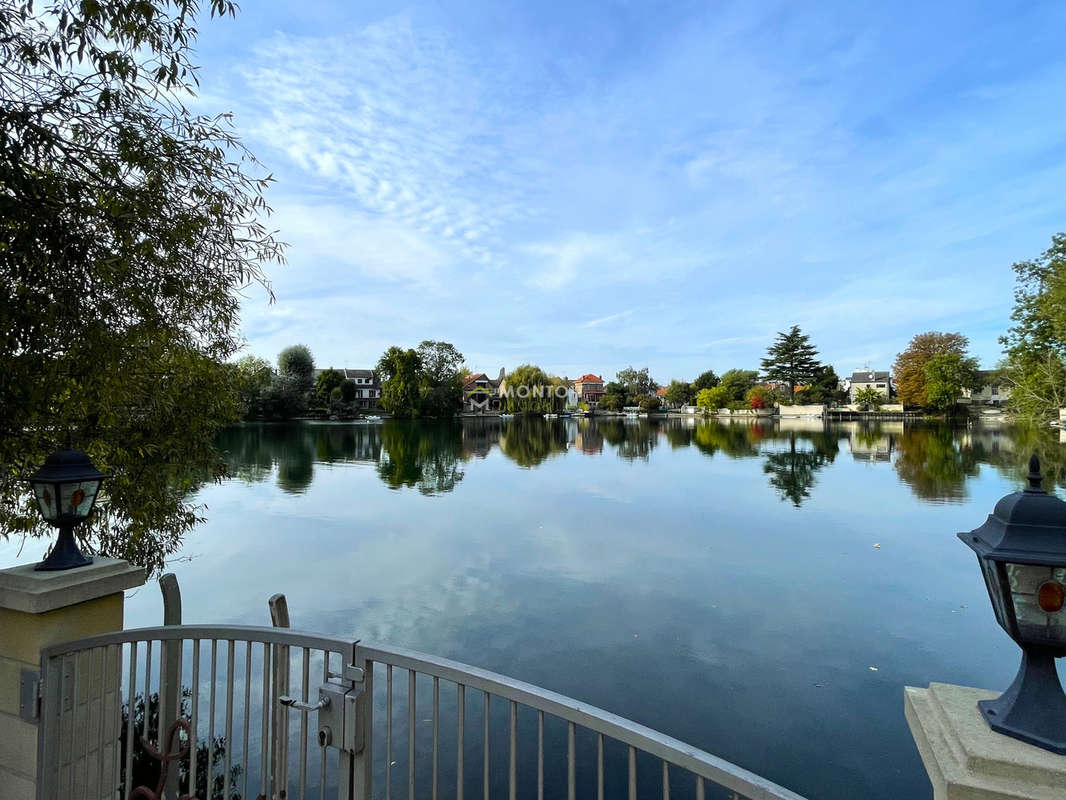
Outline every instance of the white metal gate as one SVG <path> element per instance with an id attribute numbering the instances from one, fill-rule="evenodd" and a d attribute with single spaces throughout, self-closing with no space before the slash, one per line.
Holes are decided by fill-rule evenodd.
<path id="1" fill-rule="evenodd" d="M 192 625 L 137 629 L 106 634 L 42 650 L 38 800 L 105 800 L 189 796 L 204 800 L 243 800 L 247 798 L 349 798 L 369 796 L 365 790 L 355 793 L 355 784 L 370 778 L 358 769 L 365 761 L 365 731 L 356 728 L 357 721 L 372 725 L 372 716 L 361 709 L 365 687 L 363 671 L 354 665 L 355 643 L 276 628 Z"/>
<path id="2" fill-rule="evenodd" d="M 110 633 L 42 650 L 38 800 L 153 800 L 194 797 L 198 800 L 283 800 L 311 798 L 346 800 L 438 798 L 522 800 L 616 798 L 803 800 L 800 796 L 738 766 L 658 732 L 575 699 L 472 666 L 403 649 L 293 632 L 284 627 L 170 625 Z M 288 625 L 283 597 L 271 600 L 276 624 Z"/>

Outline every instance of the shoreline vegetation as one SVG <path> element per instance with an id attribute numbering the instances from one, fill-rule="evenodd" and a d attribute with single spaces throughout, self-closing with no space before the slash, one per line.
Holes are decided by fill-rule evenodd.
<path id="1" fill-rule="evenodd" d="M 580 381 L 554 375 L 535 365 L 524 364 L 502 374 L 487 396 L 496 403 L 475 412 L 520 414 L 697 413 L 708 416 L 765 415 L 789 416 L 789 407 L 822 407 L 821 412 L 796 412 L 801 415 L 908 416 L 937 419 L 979 416 L 1032 425 L 1059 425 L 1059 409 L 1066 406 L 1066 233 L 1057 233 L 1040 257 L 1011 265 L 1017 280 L 1012 325 L 1000 339 L 1004 356 L 993 370 L 983 370 L 969 351 L 969 339 L 963 333 L 932 331 L 916 334 L 886 372 L 864 367 L 871 380 L 848 386 L 830 365 L 819 362 L 817 348 L 797 324 L 777 334 L 757 369 L 732 368 L 719 375 L 708 369 L 691 381 L 674 379 L 664 386 L 650 376 L 649 367 L 622 369 L 612 381 L 600 382 L 593 401 L 572 391 Z M 367 415 L 443 419 L 464 416 L 464 386 L 471 373 L 461 352 L 449 342 L 425 340 L 415 348 L 389 347 L 373 370 L 376 405 L 361 404 L 360 389 L 336 369 L 317 370 L 309 347 L 295 344 L 280 353 L 276 367 L 250 354 L 228 365 L 239 400 L 240 418 L 247 420 L 358 419 Z M 998 398 L 991 407 L 980 405 L 975 396 L 987 385 Z"/>

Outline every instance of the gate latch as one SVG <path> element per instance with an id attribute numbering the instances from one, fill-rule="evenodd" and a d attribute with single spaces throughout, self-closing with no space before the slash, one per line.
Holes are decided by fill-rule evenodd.
<path id="1" fill-rule="evenodd" d="M 320 746 L 335 747 L 350 753 L 359 753 L 363 747 L 359 734 L 358 707 L 357 700 L 362 692 L 362 686 L 352 688 L 336 683 L 327 683 L 319 687 L 318 732 L 318 739 Z"/>

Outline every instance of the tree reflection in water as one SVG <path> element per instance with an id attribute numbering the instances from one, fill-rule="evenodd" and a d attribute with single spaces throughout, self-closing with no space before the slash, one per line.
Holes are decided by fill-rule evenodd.
<path id="1" fill-rule="evenodd" d="M 770 475 L 770 484 L 779 492 L 781 499 L 790 501 L 798 509 L 804 500 L 808 499 L 815 482 L 816 473 L 834 460 L 839 451 L 837 436 L 824 431 L 819 433 L 802 433 L 790 432 L 787 437 L 789 449 L 767 454 L 763 469 L 765 473 Z M 797 447 L 798 440 L 802 443 L 810 442 L 811 447 Z"/>
<path id="2" fill-rule="evenodd" d="M 378 474 L 390 488 L 415 487 L 423 494 L 430 495 L 452 491 L 465 475 L 460 465 L 463 454 L 462 428 L 459 422 L 415 423 L 396 421 L 386 421 L 381 426 L 381 452 L 378 464 Z"/>
<path id="3" fill-rule="evenodd" d="M 614 447 L 618 456 L 626 461 L 641 460 L 647 461 L 656 444 L 661 426 L 658 422 L 651 422 L 646 418 L 630 419 L 610 418 L 597 423 L 602 434 L 604 441 Z"/>
<path id="4" fill-rule="evenodd" d="M 943 426 L 910 426 L 893 438 L 896 452 L 895 469 L 901 481 L 908 485 L 916 496 L 925 500 L 944 502 L 961 502 L 966 496 L 966 479 L 978 475 L 980 461 L 987 461 L 980 440 Z"/>
<path id="5" fill-rule="evenodd" d="M 306 491 L 314 479 L 315 464 L 368 463 L 387 486 L 394 489 L 413 488 L 428 496 L 453 491 L 464 477 L 464 462 L 485 458 L 495 449 L 521 468 L 535 468 L 572 447 L 576 453 L 600 454 L 607 445 L 620 460 L 648 462 L 661 438 L 672 450 L 693 447 L 705 455 L 763 459 L 763 469 L 780 498 L 798 507 L 812 496 L 818 473 L 837 459 L 840 438 L 847 438 L 855 461 L 889 465 L 919 499 L 935 502 L 961 502 L 966 496 L 966 481 L 977 475 L 981 464 L 989 464 L 1012 480 L 1023 480 L 1029 453 L 1039 453 L 1048 488 L 1066 485 L 1066 452 L 1053 429 L 983 428 L 902 422 L 869 425 L 824 423 L 820 420 L 729 422 L 673 418 L 664 420 L 605 418 L 546 420 L 538 415 L 505 419 L 490 417 L 449 422 L 387 421 L 380 424 L 253 423 L 229 428 L 220 437 L 219 446 L 226 455 L 231 477 L 252 483 L 273 478 L 281 489 L 294 494 Z"/>
<path id="6" fill-rule="evenodd" d="M 539 416 L 517 416 L 504 422 L 501 427 L 498 441 L 502 453 L 521 467 L 528 468 L 536 467 L 550 457 L 567 450 L 569 440 L 566 427 L 558 421 L 545 419 Z"/>

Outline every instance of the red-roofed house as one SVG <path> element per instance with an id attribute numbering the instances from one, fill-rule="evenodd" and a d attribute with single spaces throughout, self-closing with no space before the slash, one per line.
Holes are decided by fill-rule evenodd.
<path id="1" fill-rule="evenodd" d="M 573 381 L 572 385 L 580 400 L 592 407 L 596 407 L 604 393 L 604 383 L 602 378 L 596 375 L 589 373 Z"/>

